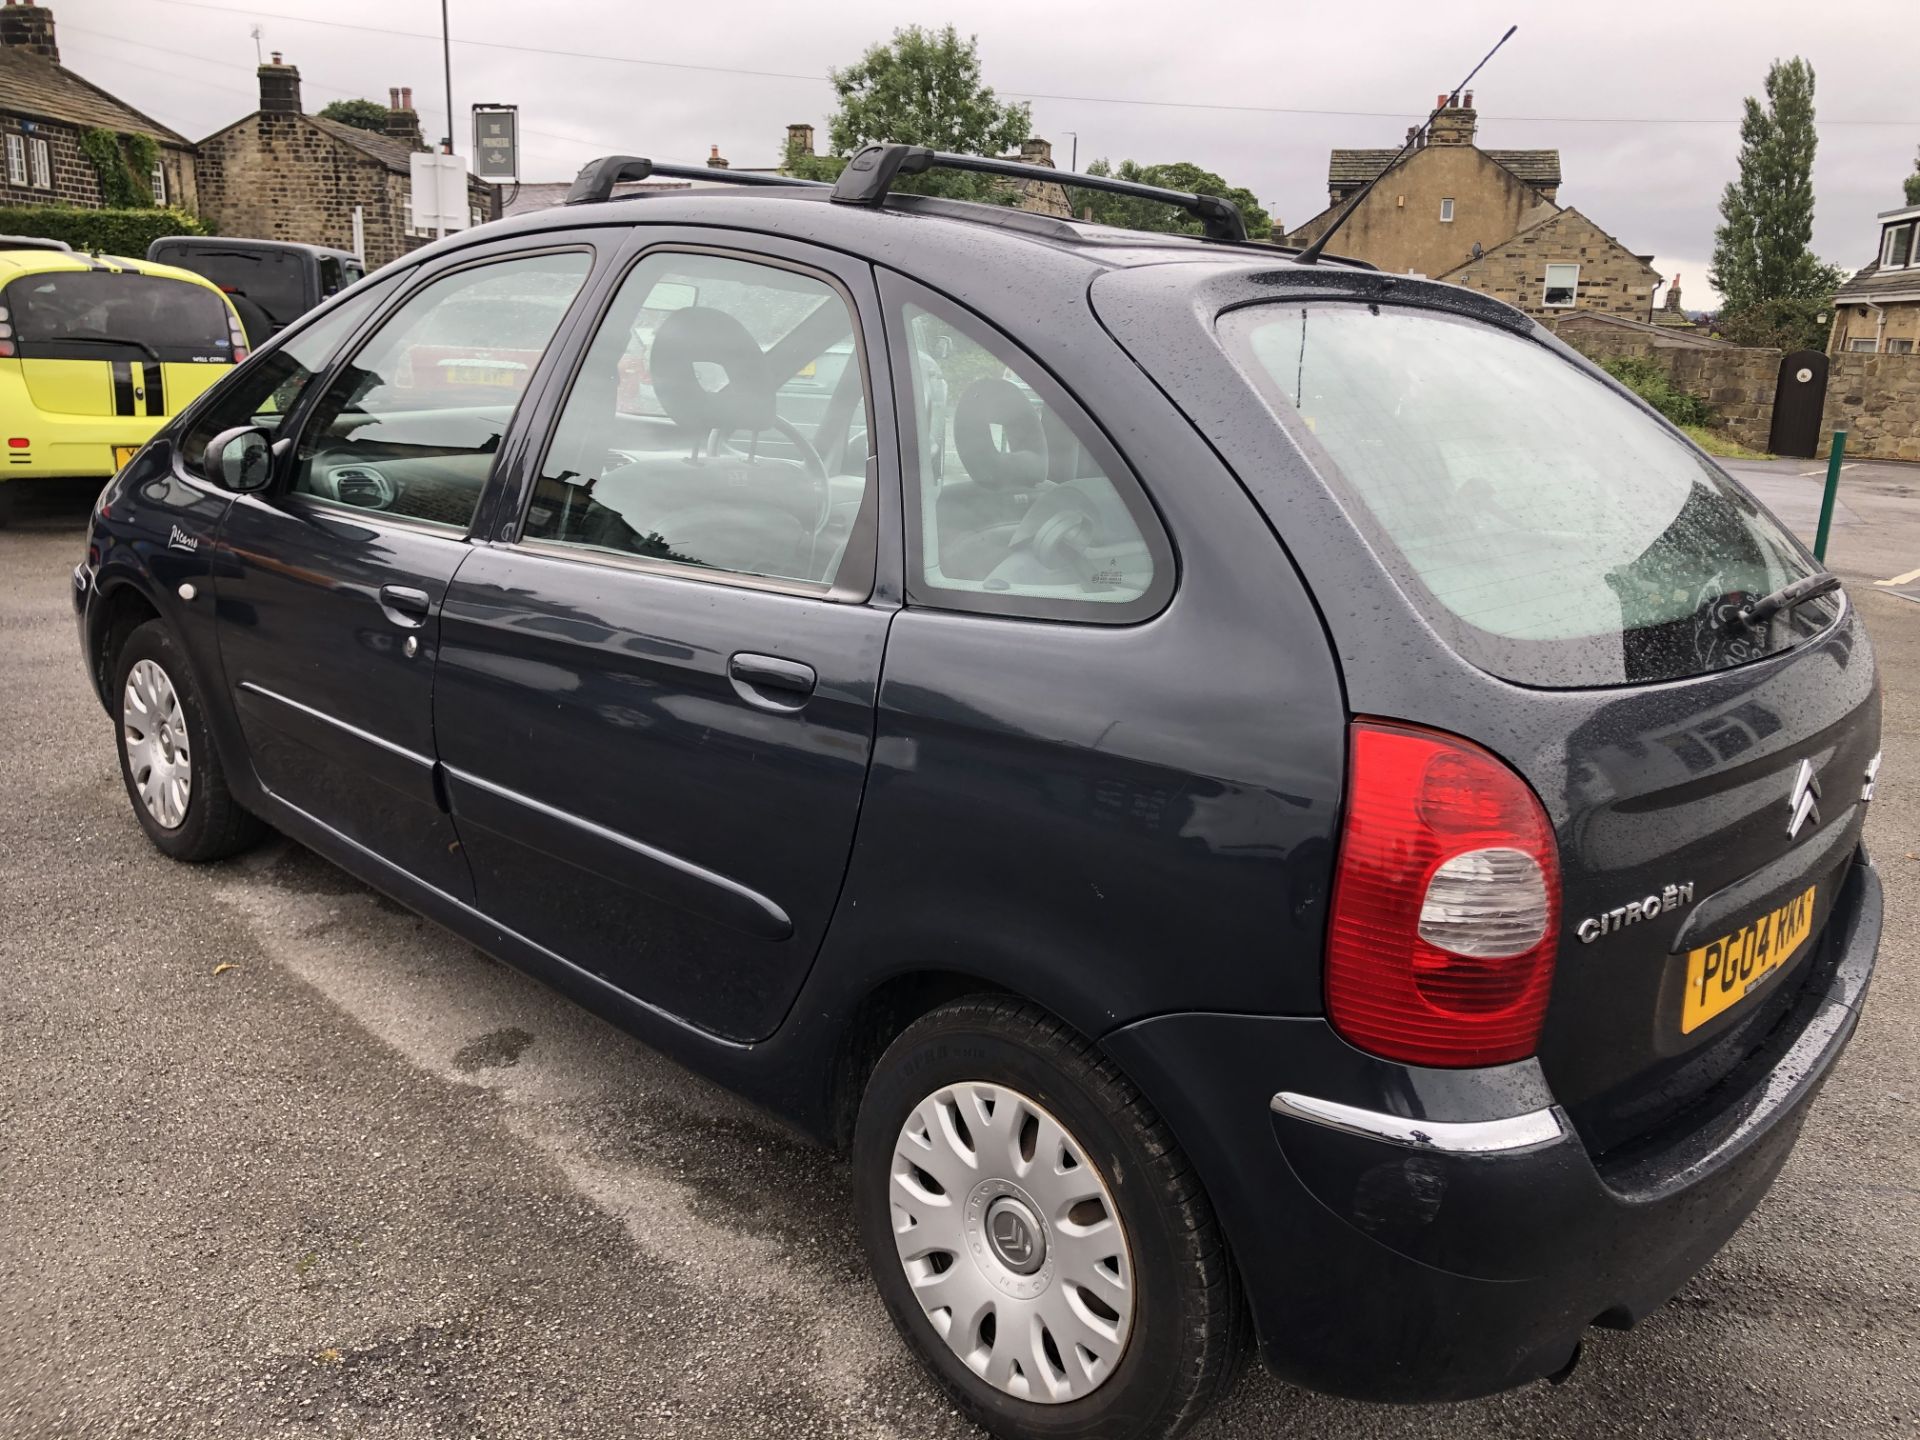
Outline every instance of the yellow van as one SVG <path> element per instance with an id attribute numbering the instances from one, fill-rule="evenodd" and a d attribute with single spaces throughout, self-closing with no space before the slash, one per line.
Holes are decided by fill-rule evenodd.
<path id="1" fill-rule="evenodd" d="M 0 524 L 11 514 L 15 480 L 31 477 L 105 478 L 116 472 L 164 423 L 246 357 L 246 340 L 236 311 L 216 286 L 190 271 L 140 260 L 77 253 L 54 241 L 0 238 Z"/>

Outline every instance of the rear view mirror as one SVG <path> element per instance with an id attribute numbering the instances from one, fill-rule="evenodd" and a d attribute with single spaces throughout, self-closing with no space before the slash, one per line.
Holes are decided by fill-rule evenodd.
<path id="1" fill-rule="evenodd" d="M 202 468 L 209 479 L 231 491 L 250 492 L 263 489 L 271 482 L 273 465 L 272 441 L 265 431 L 257 427 L 241 426 L 221 432 L 207 444 Z"/>

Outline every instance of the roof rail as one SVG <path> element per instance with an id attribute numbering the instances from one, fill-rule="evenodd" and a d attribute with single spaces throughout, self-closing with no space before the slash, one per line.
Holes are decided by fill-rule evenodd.
<path id="1" fill-rule="evenodd" d="M 590 161 L 579 172 L 563 203 L 570 206 L 608 201 L 618 183 L 642 180 L 655 176 L 746 186 L 811 187 L 824 188 L 825 182 L 754 171 L 736 171 L 708 166 L 658 162 L 636 156 L 609 156 Z"/>
<path id="2" fill-rule="evenodd" d="M 1206 237 L 1232 243 L 1247 243 L 1248 237 L 1239 207 L 1223 198 L 1015 161 L 937 152 L 925 147 L 886 143 L 867 146 L 852 157 L 833 188 L 832 202 L 876 207 L 883 204 L 897 175 L 918 174 L 934 168 L 958 170 L 1029 181 L 1040 181 L 1166 203 L 1179 208 L 1201 220 Z"/>
<path id="3" fill-rule="evenodd" d="M 11 249 L 44 250 L 71 253 L 73 248 L 70 244 L 56 239 L 14 235 L 0 235 L 0 250 Z"/>

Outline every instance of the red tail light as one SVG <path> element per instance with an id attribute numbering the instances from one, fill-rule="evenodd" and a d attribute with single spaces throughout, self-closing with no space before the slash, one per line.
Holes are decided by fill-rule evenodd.
<path id="1" fill-rule="evenodd" d="M 1560 883 L 1553 832 L 1537 798 L 1522 779 L 1489 752 L 1457 737 L 1407 726 L 1356 721 L 1351 730 L 1350 788 L 1333 895 L 1326 968 L 1328 1014 L 1337 1032 L 1359 1048 L 1405 1063 L 1442 1067 L 1484 1066 L 1522 1059 L 1534 1052 L 1549 993 L 1557 944 Z"/>

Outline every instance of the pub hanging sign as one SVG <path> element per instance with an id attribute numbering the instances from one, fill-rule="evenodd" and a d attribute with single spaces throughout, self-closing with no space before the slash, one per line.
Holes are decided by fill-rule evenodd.
<path id="1" fill-rule="evenodd" d="M 489 181 L 518 183 L 519 179 L 519 134 L 517 105 L 476 104 L 472 107 L 474 140 L 473 147 L 475 176 Z"/>

